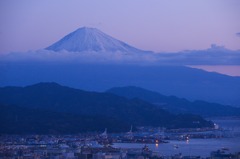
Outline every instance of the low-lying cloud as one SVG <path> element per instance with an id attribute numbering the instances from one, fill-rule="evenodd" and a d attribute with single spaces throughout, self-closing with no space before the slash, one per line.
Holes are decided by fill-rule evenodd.
<path id="1" fill-rule="evenodd" d="M 24 52 L 15 52 L 0 56 L 0 62 L 9 62 L 28 61 L 32 62 L 36 61 L 43 62 L 81 63 L 105 63 L 128 64 L 149 64 L 154 65 L 158 64 L 163 65 L 240 65 L 240 50 L 236 51 L 226 49 L 222 46 L 212 45 L 211 48 L 204 50 L 191 50 L 179 52 L 171 53 L 137 53 L 115 52 L 69 52 L 64 50 L 62 51 L 56 52 L 49 50 L 40 50 Z"/>
<path id="2" fill-rule="evenodd" d="M 235 51 L 229 50 L 225 48 L 222 46 L 212 45 L 211 48 L 204 50 L 191 50 L 173 53 L 165 53 L 163 54 L 159 53 L 158 59 L 163 61 L 163 62 L 171 64 L 172 63 L 176 63 L 180 65 L 240 65 L 240 50 Z"/>

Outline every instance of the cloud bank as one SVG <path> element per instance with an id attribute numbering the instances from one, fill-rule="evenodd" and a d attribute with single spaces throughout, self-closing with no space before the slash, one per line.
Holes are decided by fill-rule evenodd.
<path id="1" fill-rule="evenodd" d="M 240 65 L 240 50 L 235 51 L 226 49 L 224 46 L 218 46 L 212 43 L 211 48 L 204 50 L 188 50 L 180 52 L 172 53 L 159 53 L 158 59 L 163 62 L 166 63 L 170 64 L 187 65 Z"/>
<path id="2" fill-rule="evenodd" d="M 15 52 L 3 55 L 0 56 L 0 62 L 45 62 L 80 63 L 104 63 L 127 64 L 133 64 L 168 65 L 240 65 L 240 50 L 235 51 L 226 49 L 222 46 L 212 45 L 211 48 L 204 50 L 188 50 L 179 52 L 171 53 L 139 53 L 113 52 L 69 52 L 64 50 L 57 52 L 52 51 L 48 50 L 40 50 L 24 52 Z"/>

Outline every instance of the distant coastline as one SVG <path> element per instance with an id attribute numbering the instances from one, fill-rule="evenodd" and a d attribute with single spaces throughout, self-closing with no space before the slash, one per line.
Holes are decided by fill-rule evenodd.
<path id="1" fill-rule="evenodd" d="M 209 72 L 215 72 L 231 76 L 235 76 L 240 77 L 240 65 L 189 65 L 188 67 L 201 69 Z"/>

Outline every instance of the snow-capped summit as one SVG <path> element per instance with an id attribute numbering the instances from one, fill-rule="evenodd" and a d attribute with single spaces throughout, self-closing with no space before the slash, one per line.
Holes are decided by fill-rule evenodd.
<path id="1" fill-rule="evenodd" d="M 114 52 L 118 51 L 123 52 L 145 52 L 129 45 L 110 36 L 106 34 L 95 28 L 82 27 L 71 33 L 67 35 L 52 45 L 46 48 L 47 50 L 51 50 L 56 51 L 65 50 L 73 52 L 91 51 L 102 52 L 100 51 L 109 52 Z"/>

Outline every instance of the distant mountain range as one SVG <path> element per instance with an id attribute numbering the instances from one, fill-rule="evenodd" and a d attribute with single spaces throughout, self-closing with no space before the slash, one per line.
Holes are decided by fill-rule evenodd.
<path id="1" fill-rule="evenodd" d="M 104 65 L 97 64 L 57 63 L 43 63 L 34 62 L 30 63 L 10 63 L 5 65 L 1 65 L 0 77 L 0 86 L 7 86 L 11 85 L 18 86 L 23 86 L 41 82 L 52 82 L 52 81 L 75 88 L 78 88 L 86 90 L 99 91 L 104 91 L 112 87 L 135 86 L 158 92 L 165 95 L 173 95 L 181 98 L 185 98 L 192 101 L 195 100 L 200 100 L 234 106 L 240 106 L 240 100 L 239 96 L 240 92 L 240 77 L 234 77 L 208 72 L 202 70 L 180 66 L 149 66 L 108 64 Z"/>
<path id="2" fill-rule="evenodd" d="M 115 126 L 120 122 L 122 122 L 121 127 L 125 129 L 128 125 L 141 126 L 161 126 L 169 128 L 192 127 L 211 127 L 212 123 L 205 120 L 199 116 L 193 115 L 174 115 L 147 102 L 137 99 L 129 99 L 108 93 L 103 93 L 89 92 L 71 88 L 62 86 L 55 83 L 40 83 L 35 85 L 24 87 L 8 87 L 0 88 L 0 102 L 4 107 L 2 108 L 5 112 L 1 118 L 3 120 L 7 120 L 9 119 L 16 120 L 13 116 L 11 117 L 6 116 L 7 114 L 11 114 L 11 111 L 18 112 L 16 116 L 25 116 L 24 119 L 33 119 L 33 121 L 37 121 L 38 119 L 32 116 L 37 113 L 36 109 L 41 109 L 40 115 L 47 120 L 40 120 L 41 121 L 47 121 L 48 118 L 51 124 L 58 115 L 57 113 L 51 118 L 49 114 L 45 111 L 73 114 L 65 117 L 69 120 L 68 124 L 70 123 L 69 127 L 73 127 L 74 122 L 73 120 L 74 116 L 78 115 L 77 121 L 83 116 L 83 120 L 92 119 L 87 116 L 93 116 L 92 121 L 86 122 L 91 124 L 91 125 L 99 123 L 97 116 L 104 116 L 103 121 L 112 118 L 116 121 Z M 120 130 L 113 127 L 112 122 L 106 122 L 105 127 L 110 127 L 111 130 Z M 78 130 L 88 130 L 89 126 L 82 123 L 83 128 L 75 129 Z M 35 109 L 26 111 L 34 114 L 20 114 L 25 112 L 25 108 L 32 109 Z M 7 109 L 5 105 L 19 106 Z M 61 114 L 58 116 L 61 117 L 65 115 Z M 99 130 L 99 126 L 94 130 Z M 10 123 L 15 121 L 8 120 Z M 64 121 L 60 120 L 59 124 Z M 20 107 L 23 107 L 22 112 Z M 102 127 L 103 122 L 100 122 Z M 82 126 L 78 124 L 75 126 Z"/>
<path id="3" fill-rule="evenodd" d="M 183 98 L 179 98 L 174 96 L 166 96 L 156 92 L 137 87 L 131 86 L 127 87 L 118 87 L 110 89 L 107 92 L 111 93 L 131 99 L 140 99 L 151 103 L 156 105 L 165 110 L 169 111 L 169 112 L 178 114 L 183 113 L 187 113 L 196 114 L 207 117 L 211 117 L 230 116 L 239 116 L 240 118 L 240 108 L 233 107 L 219 104 L 215 103 L 211 103 L 203 101 L 196 101 L 192 102 L 187 100 Z"/>

